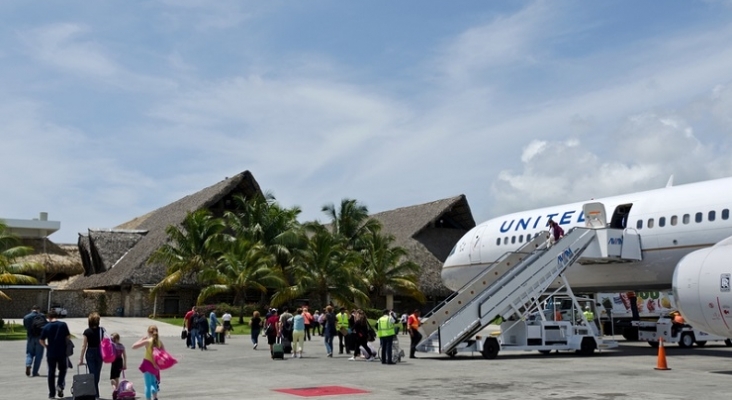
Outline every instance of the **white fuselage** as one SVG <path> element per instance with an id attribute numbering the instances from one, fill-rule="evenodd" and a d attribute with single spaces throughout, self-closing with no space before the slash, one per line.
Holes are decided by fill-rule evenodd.
<path id="1" fill-rule="evenodd" d="M 732 178 L 720 179 L 594 200 L 604 205 L 610 226 L 635 231 L 640 235 L 643 260 L 636 262 L 605 264 L 575 264 L 566 273 L 574 291 L 591 292 L 606 290 L 646 290 L 667 289 L 671 287 L 674 269 L 679 259 L 695 250 L 710 246 L 732 235 Z M 460 239 L 446 260 L 442 272 L 442 280 L 449 289 L 457 290 L 505 253 L 516 250 L 530 237 L 542 231 L 548 231 L 547 222 L 552 218 L 566 231 L 576 226 L 586 226 L 582 208 L 586 201 L 562 205 L 505 215 L 479 224 Z"/>

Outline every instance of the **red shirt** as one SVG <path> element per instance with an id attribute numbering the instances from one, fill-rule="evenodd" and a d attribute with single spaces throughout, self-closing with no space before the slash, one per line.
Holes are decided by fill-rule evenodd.
<path id="1" fill-rule="evenodd" d="M 280 317 L 278 314 L 274 314 L 267 319 L 267 325 L 271 325 L 275 327 L 276 330 L 279 322 Z"/>
<path id="2" fill-rule="evenodd" d="M 186 325 L 186 327 L 189 331 L 191 328 L 192 322 L 192 318 L 195 314 L 195 311 L 191 310 L 185 314 L 184 318 Z"/>

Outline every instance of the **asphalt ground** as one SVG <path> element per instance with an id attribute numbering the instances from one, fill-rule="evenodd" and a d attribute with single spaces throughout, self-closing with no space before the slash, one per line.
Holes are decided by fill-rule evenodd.
<path id="1" fill-rule="evenodd" d="M 160 399 L 296 399 L 300 396 L 278 392 L 274 389 L 338 386 L 369 391 L 363 394 L 322 396 L 327 399 L 550 399 L 570 400 L 599 399 L 603 400 L 624 399 L 662 400 L 683 399 L 732 399 L 732 349 L 721 343 L 710 343 L 704 348 L 682 349 L 670 344 L 665 348 L 667 365 L 671 370 L 657 372 L 658 351 L 643 343 L 620 342 L 620 348 L 584 357 L 567 352 L 542 355 L 536 352 L 501 352 L 495 360 L 487 360 L 478 355 L 460 355 L 453 359 L 440 355 L 423 355 L 396 365 L 383 365 L 377 362 L 349 361 L 346 354 L 327 358 L 320 336 L 305 344 L 305 353 L 302 359 L 271 360 L 265 341 L 260 340 L 259 350 L 253 350 L 248 336 L 234 336 L 224 344 L 210 346 L 208 351 L 186 349 L 184 341 L 180 340 L 180 327 L 157 323 L 166 347 L 180 361 L 176 366 L 162 372 Z M 25 341 L 0 342 L 0 399 L 47 399 L 45 365 L 41 368 L 42 378 L 29 378 L 24 375 Z M 130 345 L 145 332 L 151 320 L 128 318 L 104 318 L 101 323 L 110 331 L 118 331 L 128 349 L 128 377 L 136 386 L 139 398 L 144 398 L 142 374 L 137 370 L 143 350 L 129 350 Z M 69 320 L 78 353 L 81 343 L 80 334 L 85 327 L 85 320 Z M 109 364 L 104 365 L 100 387 L 103 399 L 111 399 L 111 390 L 108 384 Z M 407 336 L 400 336 L 402 348 L 408 348 Z M 70 373 L 66 378 L 68 400 L 71 380 Z M 77 353 L 71 359 L 76 364 Z"/>

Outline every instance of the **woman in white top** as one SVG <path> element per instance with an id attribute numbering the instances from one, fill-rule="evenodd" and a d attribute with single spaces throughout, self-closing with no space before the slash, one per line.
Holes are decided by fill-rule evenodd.
<path id="1" fill-rule="evenodd" d="M 232 316 L 227 310 L 222 317 L 223 325 L 225 333 L 227 338 L 230 338 L 231 334 L 230 333 L 233 329 L 231 322 Z"/>

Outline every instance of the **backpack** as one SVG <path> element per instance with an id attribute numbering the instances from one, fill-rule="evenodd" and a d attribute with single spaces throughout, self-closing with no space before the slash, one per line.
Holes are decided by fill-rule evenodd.
<path id="1" fill-rule="evenodd" d="M 38 313 L 33 317 L 31 327 L 31 335 L 34 337 L 40 337 L 42 329 L 46 326 L 47 322 L 46 318 L 42 314 Z"/>
<path id="2" fill-rule="evenodd" d="M 285 318 L 283 323 L 282 324 L 282 328 L 283 332 L 291 332 L 293 329 L 292 315 L 291 315 L 287 318 Z"/>
<path id="3" fill-rule="evenodd" d="M 131 381 L 126 380 L 124 373 L 122 370 L 122 379 L 119 384 L 116 399 L 136 399 L 136 392 L 133 385 Z"/>

